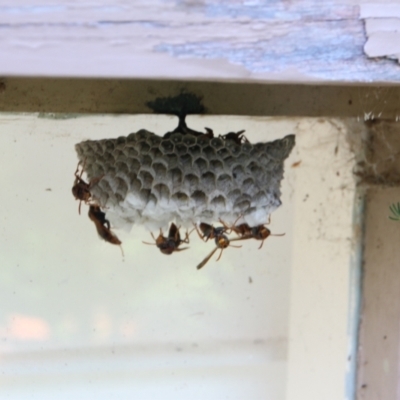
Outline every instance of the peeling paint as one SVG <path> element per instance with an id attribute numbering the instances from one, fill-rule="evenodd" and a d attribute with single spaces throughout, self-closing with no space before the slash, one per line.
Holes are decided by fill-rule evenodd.
<path id="1" fill-rule="evenodd" d="M 399 74 L 395 63 L 390 59 L 369 60 L 362 51 L 366 40 L 362 19 L 358 19 L 358 7 L 352 4 L 342 4 L 332 1 L 322 3 L 315 0 L 303 0 L 295 3 L 275 0 L 267 2 L 259 0 L 247 1 L 154 0 L 139 4 L 129 4 L 119 0 L 101 4 L 75 3 L 65 0 L 56 5 L 25 5 L 0 7 L 0 54 L 3 54 L 0 75 L 102 76 L 115 77 L 217 79 L 276 80 L 280 75 L 284 81 L 289 70 L 293 79 L 301 82 L 314 80 L 356 82 L 399 81 Z"/>
<path id="2" fill-rule="evenodd" d="M 273 72 L 280 71 L 290 68 L 296 68 L 301 74 L 309 74 L 325 80 L 339 80 L 350 81 L 368 79 L 373 75 L 384 74 L 386 79 L 399 80 L 399 71 L 393 71 L 393 63 L 386 60 L 377 60 L 373 63 L 363 56 L 363 46 L 365 39 L 360 21 L 337 21 L 320 23 L 313 22 L 306 25 L 299 25 L 290 30 L 282 29 L 271 38 L 261 39 L 257 37 L 244 41 L 219 38 L 211 41 L 188 42 L 177 44 L 164 42 L 156 46 L 155 50 L 168 53 L 177 58 L 203 58 L 207 59 L 220 58 L 228 59 L 231 63 L 244 66 L 248 70 L 254 73 Z"/>

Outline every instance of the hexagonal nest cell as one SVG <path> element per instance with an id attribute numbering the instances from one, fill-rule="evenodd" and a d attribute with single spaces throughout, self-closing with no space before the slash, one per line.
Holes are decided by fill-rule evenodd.
<path id="1" fill-rule="evenodd" d="M 143 224 L 152 229 L 167 226 L 171 220 L 184 227 L 196 222 L 214 223 L 220 219 L 232 224 L 240 215 L 251 227 L 267 222 L 269 216 L 280 204 L 280 185 L 284 170 L 283 163 L 290 153 L 295 143 L 295 135 L 289 135 L 281 139 L 266 143 L 242 143 L 222 137 L 210 137 L 205 134 L 197 135 L 185 132 L 172 132 L 161 137 L 146 130 L 141 130 L 128 136 L 115 139 L 89 140 L 76 144 L 76 151 L 89 180 L 103 176 L 91 189 L 92 200 L 104 208 L 114 227 L 130 229 L 133 224 Z"/>

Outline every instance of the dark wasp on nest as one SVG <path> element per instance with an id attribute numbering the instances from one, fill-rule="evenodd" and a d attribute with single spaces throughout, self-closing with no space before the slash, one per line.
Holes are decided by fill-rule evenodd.
<path id="1" fill-rule="evenodd" d="M 102 179 L 104 175 L 91 179 L 90 183 L 85 182 L 82 178 L 82 173 L 83 175 L 85 164 L 84 160 L 80 174 L 79 173 L 79 168 L 81 164 L 81 161 L 79 161 L 76 170 L 74 174 L 75 178 L 74 184 L 72 188 L 72 193 L 76 200 L 79 200 L 79 204 L 78 211 L 80 215 L 82 200 L 85 204 L 89 204 L 91 199 L 91 194 L 90 189 L 95 185 Z"/>
<path id="2" fill-rule="evenodd" d="M 170 112 L 178 117 L 178 126 L 172 131 L 164 134 L 163 138 L 167 139 L 175 133 L 179 133 L 183 135 L 189 134 L 202 139 L 211 139 L 215 137 L 213 130 L 207 127 L 204 128 L 206 132 L 197 131 L 188 127 L 186 122 L 186 118 L 188 114 L 185 110 L 185 108 L 183 105 L 181 111 Z M 238 132 L 230 132 L 223 135 L 218 136 L 224 140 L 229 140 L 233 141 L 237 144 L 240 145 L 244 143 L 249 143 L 248 139 L 242 134 L 246 131 L 242 130 Z"/>
<path id="3" fill-rule="evenodd" d="M 240 145 L 246 143 L 250 143 L 248 139 L 242 134 L 246 131 L 245 130 L 241 130 L 241 131 L 234 133 L 236 132 L 230 132 L 224 135 L 220 135 L 221 138 L 225 140 L 231 140 L 235 142 L 236 144 Z"/>

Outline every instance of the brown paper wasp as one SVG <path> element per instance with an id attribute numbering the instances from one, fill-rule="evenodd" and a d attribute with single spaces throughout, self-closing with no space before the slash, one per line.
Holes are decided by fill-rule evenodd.
<path id="1" fill-rule="evenodd" d="M 261 240 L 262 241 L 258 249 L 261 249 L 265 240 L 270 236 L 284 236 L 286 233 L 280 234 L 271 234 L 271 232 L 265 225 L 270 223 L 270 220 L 265 224 L 258 225 L 254 227 L 250 227 L 247 223 L 243 223 L 236 226 L 236 222 L 229 228 L 221 219 L 220 221 L 224 227 L 226 231 L 232 231 L 236 233 L 242 239 L 249 239 L 253 238 L 257 240 Z"/>
<path id="2" fill-rule="evenodd" d="M 163 254 L 169 255 L 176 251 L 182 251 L 188 249 L 188 247 L 182 248 L 178 247 L 183 243 L 189 243 L 189 234 L 191 233 L 186 232 L 185 239 L 181 239 L 178 227 L 173 223 L 171 223 L 169 231 L 167 237 L 163 236 L 163 232 L 160 227 L 160 234 L 156 239 L 152 232 L 151 235 L 154 239 L 155 243 L 142 242 L 145 244 L 152 245 L 156 245 Z"/>
<path id="3" fill-rule="evenodd" d="M 218 249 L 221 249 L 220 255 L 218 256 L 217 261 L 221 258 L 223 250 L 229 246 L 231 241 L 235 241 L 242 240 L 242 238 L 230 239 L 225 235 L 226 230 L 225 226 L 215 228 L 211 225 L 204 223 L 200 223 L 198 227 L 195 225 L 196 230 L 200 238 L 206 242 L 210 239 L 214 239 L 216 246 L 204 259 L 202 262 L 197 265 L 197 269 L 201 269 L 205 265 Z M 230 245 L 233 247 L 242 247 L 238 246 Z"/>
<path id="4" fill-rule="evenodd" d="M 88 183 L 83 180 L 82 177 L 83 171 L 84 173 L 85 162 L 83 163 L 81 171 L 79 175 L 79 169 L 81 162 L 80 160 L 75 171 L 75 179 L 74 184 L 72 188 L 72 193 L 76 200 L 79 200 L 79 207 L 78 209 L 80 215 L 81 211 L 81 206 L 82 200 L 85 204 L 89 204 L 91 198 L 91 194 L 90 189 L 95 185 L 103 178 L 104 174 L 98 177 L 94 178 Z"/>
<path id="5" fill-rule="evenodd" d="M 215 227 L 211 225 L 205 223 L 201 223 L 197 226 L 195 223 L 194 226 L 199 236 L 202 240 L 206 242 L 210 239 L 214 239 L 223 235 L 226 231 L 226 226 L 219 227 Z"/>
<path id="6" fill-rule="evenodd" d="M 102 212 L 99 206 L 94 204 L 90 204 L 89 209 L 88 216 L 94 223 L 99 236 L 107 242 L 116 245 L 120 245 L 123 257 L 124 255 L 123 250 L 121 246 L 122 243 L 116 235 L 111 231 L 110 226 L 110 222 L 105 218 L 106 214 Z"/>

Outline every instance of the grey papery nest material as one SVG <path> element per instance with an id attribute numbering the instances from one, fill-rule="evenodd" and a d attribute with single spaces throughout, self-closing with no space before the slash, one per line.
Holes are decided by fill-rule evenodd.
<path id="1" fill-rule="evenodd" d="M 280 204 L 280 182 L 283 177 L 284 161 L 289 155 L 295 143 L 295 135 L 290 135 L 268 143 L 246 143 L 238 144 L 234 141 L 216 137 L 212 138 L 188 134 L 174 133 L 167 139 L 145 130 L 141 130 L 128 136 L 114 139 L 90 140 L 76 144 L 76 149 L 79 159 L 83 164 L 89 180 L 104 175 L 100 182 L 91 188 L 92 199 L 103 208 L 114 227 L 130 229 L 133 224 L 143 224 L 152 229 L 167 226 L 169 222 L 176 221 L 177 225 L 189 226 L 194 222 L 214 223 L 220 219 L 232 224 L 241 214 L 245 223 L 254 226 L 267 222 L 269 216 Z"/>

